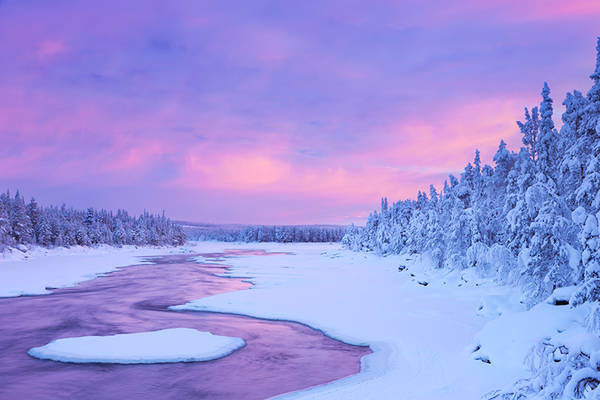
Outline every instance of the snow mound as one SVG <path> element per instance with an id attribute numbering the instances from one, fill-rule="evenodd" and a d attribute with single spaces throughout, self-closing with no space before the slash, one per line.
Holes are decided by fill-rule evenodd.
<path id="1" fill-rule="evenodd" d="M 214 335 L 209 332 L 204 332 L 188 328 L 174 328 L 155 331 L 105 336 L 89 336 L 59 339 L 51 342 L 47 345 L 30 349 L 27 353 L 36 358 L 75 363 L 103 363 L 136 364 L 207 361 L 225 357 L 245 345 L 245 341 L 240 338 Z"/>
<path id="2" fill-rule="evenodd" d="M 526 375 L 526 366 L 525 359 L 534 345 L 543 340 L 549 341 L 552 337 L 573 327 L 582 324 L 585 317 L 585 306 L 575 309 L 553 305 L 544 302 L 537 305 L 528 311 L 512 312 L 507 311 L 497 318 L 488 322 L 478 334 L 472 355 L 475 360 L 486 360 L 502 369 L 513 370 L 523 369 L 522 375 Z"/>

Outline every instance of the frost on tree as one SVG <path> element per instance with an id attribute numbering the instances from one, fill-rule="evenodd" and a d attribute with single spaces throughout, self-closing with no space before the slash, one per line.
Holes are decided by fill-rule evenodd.
<path id="1" fill-rule="evenodd" d="M 123 210 L 119 210 L 116 215 L 109 211 L 90 208 L 85 211 L 76 210 L 65 206 L 57 207 L 40 207 L 34 199 L 27 203 L 18 191 L 14 197 L 8 192 L 0 194 L 0 251 L 8 246 L 29 245 L 35 244 L 46 247 L 107 244 L 118 246 L 130 244 L 145 245 L 180 245 L 187 240 L 182 228 L 163 215 L 152 215 L 146 212 L 138 217 L 133 217 Z"/>
<path id="2" fill-rule="evenodd" d="M 333 225 L 258 225 L 229 227 L 225 225 L 208 228 L 192 228 L 188 229 L 188 236 L 194 240 L 213 240 L 229 242 L 279 242 L 283 243 L 302 242 L 340 242 L 345 234 L 349 241 L 344 245 L 357 251 L 362 249 L 353 247 L 361 245 L 357 239 L 360 235 L 360 231 L 364 228 L 352 226 L 348 227 Z M 355 228 L 357 232 L 352 232 Z M 347 235 L 347 231 L 352 233 Z"/>
<path id="3" fill-rule="evenodd" d="M 590 77 L 593 83 L 586 95 L 576 90 L 566 95 L 560 130 L 555 125 L 550 86 L 544 82 L 540 104 L 525 110 L 523 120 L 517 123 L 522 138 L 523 148 L 510 152 L 502 140 L 493 159 L 494 165 L 483 165 L 478 151 L 459 177 L 450 176 L 440 193 L 432 187 L 429 197 L 420 191 L 415 199 L 395 202 L 390 209 L 386 204 L 370 215 L 365 228 L 353 227 L 347 231 L 342 243 L 351 249 L 373 251 L 380 253 L 429 253 L 435 267 L 453 269 L 472 268 L 499 281 L 519 285 L 525 302 L 530 307 L 545 299 L 558 288 L 576 284 L 569 307 L 585 307 L 589 314 L 586 320 L 587 329 L 595 335 L 600 335 L 600 141 L 600 38 L 598 38 L 595 68 Z M 600 354 L 588 354 L 554 343 L 542 342 L 531 354 L 533 377 L 516 385 L 513 391 L 497 392 L 490 397 L 495 399 L 540 398 L 581 398 L 585 392 L 589 398 L 600 398 Z"/>

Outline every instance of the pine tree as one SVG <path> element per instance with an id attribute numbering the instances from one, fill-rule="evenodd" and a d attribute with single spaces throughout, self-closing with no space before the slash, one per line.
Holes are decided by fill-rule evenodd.
<path id="1" fill-rule="evenodd" d="M 537 143 L 539 132 L 539 118 L 537 106 L 532 109 L 531 115 L 526 107 L 525 110 L 525 122 L 518 121 L 517 124 L 520 130 L 523 135 L 522 142 L 527 147 L 530 157 L 535 163 L 537 159 Z"/>
<path id="2" fill-rule="evenodd" d="M 375 240 L 377 244 L 376 251 L 381 254 L 386 254 L 391 251 L 392 239 L 391 235 L 391 231 L 392 217 L 391 210 L 388 205 L 388 201 L 385 197 L 381 199 L 381 207 L 379 223 L 380 225 L 378 227 Z"/>
<path id="3" fill-rule="evenodd" d="M 541 118 L 539 124 L 539 135 L 535 144 L 538 161 L 537 163 L 539 171 L 551 179 L 556 179 L 557 166 L 560 160 L 557 147 L 558 143 L 558 134 L 556 130 L 552 119 L 553 111 L 553 101 L 550 97 L 550 90 L 548 85 L 545 81 L 542 93 L 543 99 L 540 106 L 540 114 Z"/>
<path id="4" fill-rule="evenodd" d="M 118 217 L 115 221 L 112 240 L 114 244 L 118 246 L 122 245 L 126 243 L 126 236 L 124 228 L 122 223 L 120 219 Z"/>
<path id="5" fill-rule="evenodd" d="M 480 153 L 479 149 L 476 149 L 475 152 L 474 163 L 475 171 L 475 175 L 478 176 L 480 175 L 481 171 L 481 162 Z"/>
<path id="6" fill-rule="evenodd" d="M 591 89 L 588 91 L 587 96 L 588 103 L 585 111 L 586 115 L 585 128 L 587 133 L 592 136 L 600 135 L 600 36 L 598 39 L 596 48 L 597 52 L 595 70 L 590 76 L 594 83 Z"/>
<path id="7" fill-rule="evenodd" d="M 440 218 L 440 200 L 437 191 L 433 185 L 430 185 L 430 189 L 429 202 L 427 212 L 427 219 L 425 227 L 426 231 L 425 247 L 424 250 L 430 252 L 433 262 L 435 267 L 440 268 L 443 266 L 445 245 L 444 244 L 443 230 Z"/>
<path id="8" fill-rule="evenodd" d="M 600 208 L 600 145 L 597 145 L 595 153 L 599 153 L 597 156 L 591 157 L 585 171 L 583 180 L 575 192 L 575 200 L 577 205 L 582 206 L 590 212 L 596 212 Z"/>
<path id="9" fill-rule="evenodd" d="M 5 247 L 11 244 L 11 239 L 10 232 L 11 230 L 9 216 L 9 198 L 5 194 L 1 194 L 0 197 L 0 252 Z"/>
<path id="10" fill-rule="evenodd" d="M 36 244 L 39 240 L 40 224 L 40 211 L 37 203 L 33 197 L 30 202 L 27 206 L 27 214 L 31 223 L 31 232 L 32 230 L 31 241 Z"/>
<path id="11" fill-rule="evenodd" d="M 49 247 L 54 244 L 54 241 L 51 228 L 51 225 L 49 221 L 50 215 L 46 214 L 41 214 L 39 222 L 39 226 L 37 234 L 37 243 L 42 246 Z"/>
<path id="12" fill-rule="evenodd" d="M 506 181 L 508 174 L 512 169 L 514 165 L 514 158 L 511 154 L 507 149 L 504 140 L 501 140 L 498 149 L 493 158 L 495 165 L 494 171 L 495 181 L 494 185 L 500 189 L 506 187 Z"/>
<path id="13" fill-rule="evenodd" d="M 479 217 L 480 228 L 482 237 L 482 242 L 487 246 L 497 243 L 503 236 L 504 215 L 501 212 L 504 201 L 504 197 L 505 185 L 497 186 L 496 181 L 497 177 L 494 170 L 491 166 L 486 164 L 482 170 L 480 181 L 481 190 L 480 197 L 477 203 L 477 209 Z"/>
<path id="14" fill-rule="evenodd" d="M 32 228 L 31 221 L 27 213 L 25 203 L 23 197 L 17 192 L 12 202 L 10 213 L 11 225 L 11 233 L 14 239 L 17 244 L 27 244 L 31 243 L 32 235 Z"/>
<path id="15" fill-rule="evenodd" d="M 527 190 L 526 199 L 530 216 L 533 219 L 530 228 L 532 235 L 527 251 L 529 259 L 521 273 L 529 302 L 530 307 L 545 298 L 556 288 L 572 284 L 574 276 L 569 264 L 568 239 L 567 234 L 570 222 L 563 213 L 564 207 L 560 204 L 561 200 L 554 191 L 552 186 L 545 182 L 538 181 Z"/>
<path id="16" fill-rule="evenodd" d="M 560 164 L 560 177 L 559 182 L 567 203 L 572 209 L 576 208 L 576 190 L 581 185 L 584 178 L 584 172 L 589 161 L 590 151 L 593 145 L 593 141 L 591 137 L 585 133 L 584 125 L 585 117 L 585 110 L 587 106 L 587 100 L 579 91 L 574 91 L 573 94 L 568 93 L 564 102 L 566 109 L 562 117 L 563 125 L 560 132 L 560 148 L 566 149 L 565 153 Z"/>
<path id="17" fill-rule="evenodd" d="M 505 245 L 517 256 L 523 247 L 528 247 L 531 236 L 530 226 L 531 222 L 531 217 L 529 213 L 525 196 L 528 189 L 534 181 L 533 162 L 530 156 L 530 152 L 523 147 L 520 152 L 515 158 L 514 168 L 508 173 L 507 180 L 505 202 L 503 210 L 507 223 L 505 229 Z"/>

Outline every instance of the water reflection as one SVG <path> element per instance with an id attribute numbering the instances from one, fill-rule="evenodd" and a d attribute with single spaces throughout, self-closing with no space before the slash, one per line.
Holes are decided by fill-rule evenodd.
<path id="1" fill-rule="evenodd" d="M 198 312 L 174 312 L 166 310 L 168 306 L 215 294 L 247 288 L 251 285 L 239 279 L 224 279 L 213 274 L 225 272 L 224 266 L 194 263 L 191 255 L 177 255 L 152 259 L 155 264 L 128 267 L 71 288 L 54 290 L 50 295 L 0 299 L 0 399 L 7 399 L 240 399 L 259 399 L 328 382 L 358 372 L 360 357 L 368 353 L 368 349 L 344 344 L 300 324 L 270 321 L 234 315 Z M 188 327 L 220 335 L 243 337 L 248 346 L 225 358 L 209 362 L 142 365 L 72 364 L 34 359 L 26 354 L 29 348 L 43 345 L 54 339 L 88 335 L 105 335 L 155 330 L 176 327 Z M 212 261 L 242 254 L 269 255 L 261 251 L 241 252 L 237 250 L 221 254 L 201 254 Z"/>

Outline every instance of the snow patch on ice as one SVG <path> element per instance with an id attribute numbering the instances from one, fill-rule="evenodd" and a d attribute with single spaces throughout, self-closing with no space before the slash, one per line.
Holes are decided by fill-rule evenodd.
<path id="1" fill-rule="evenodd" d="M 74 363 L 102 363 L 135 364 L 186 362 L 206 361 L 224 357 L 246 345 L 245 341 L 240 338 L 214 335 L 209 332 L 204 332 L 188 328 L 173 328 L 156 331 L 113 335 L 109 336 L 89 336 L 59 339 L 51 342 L 47 345 L 30 349 L 28 353 L 35 358 Z"/>

